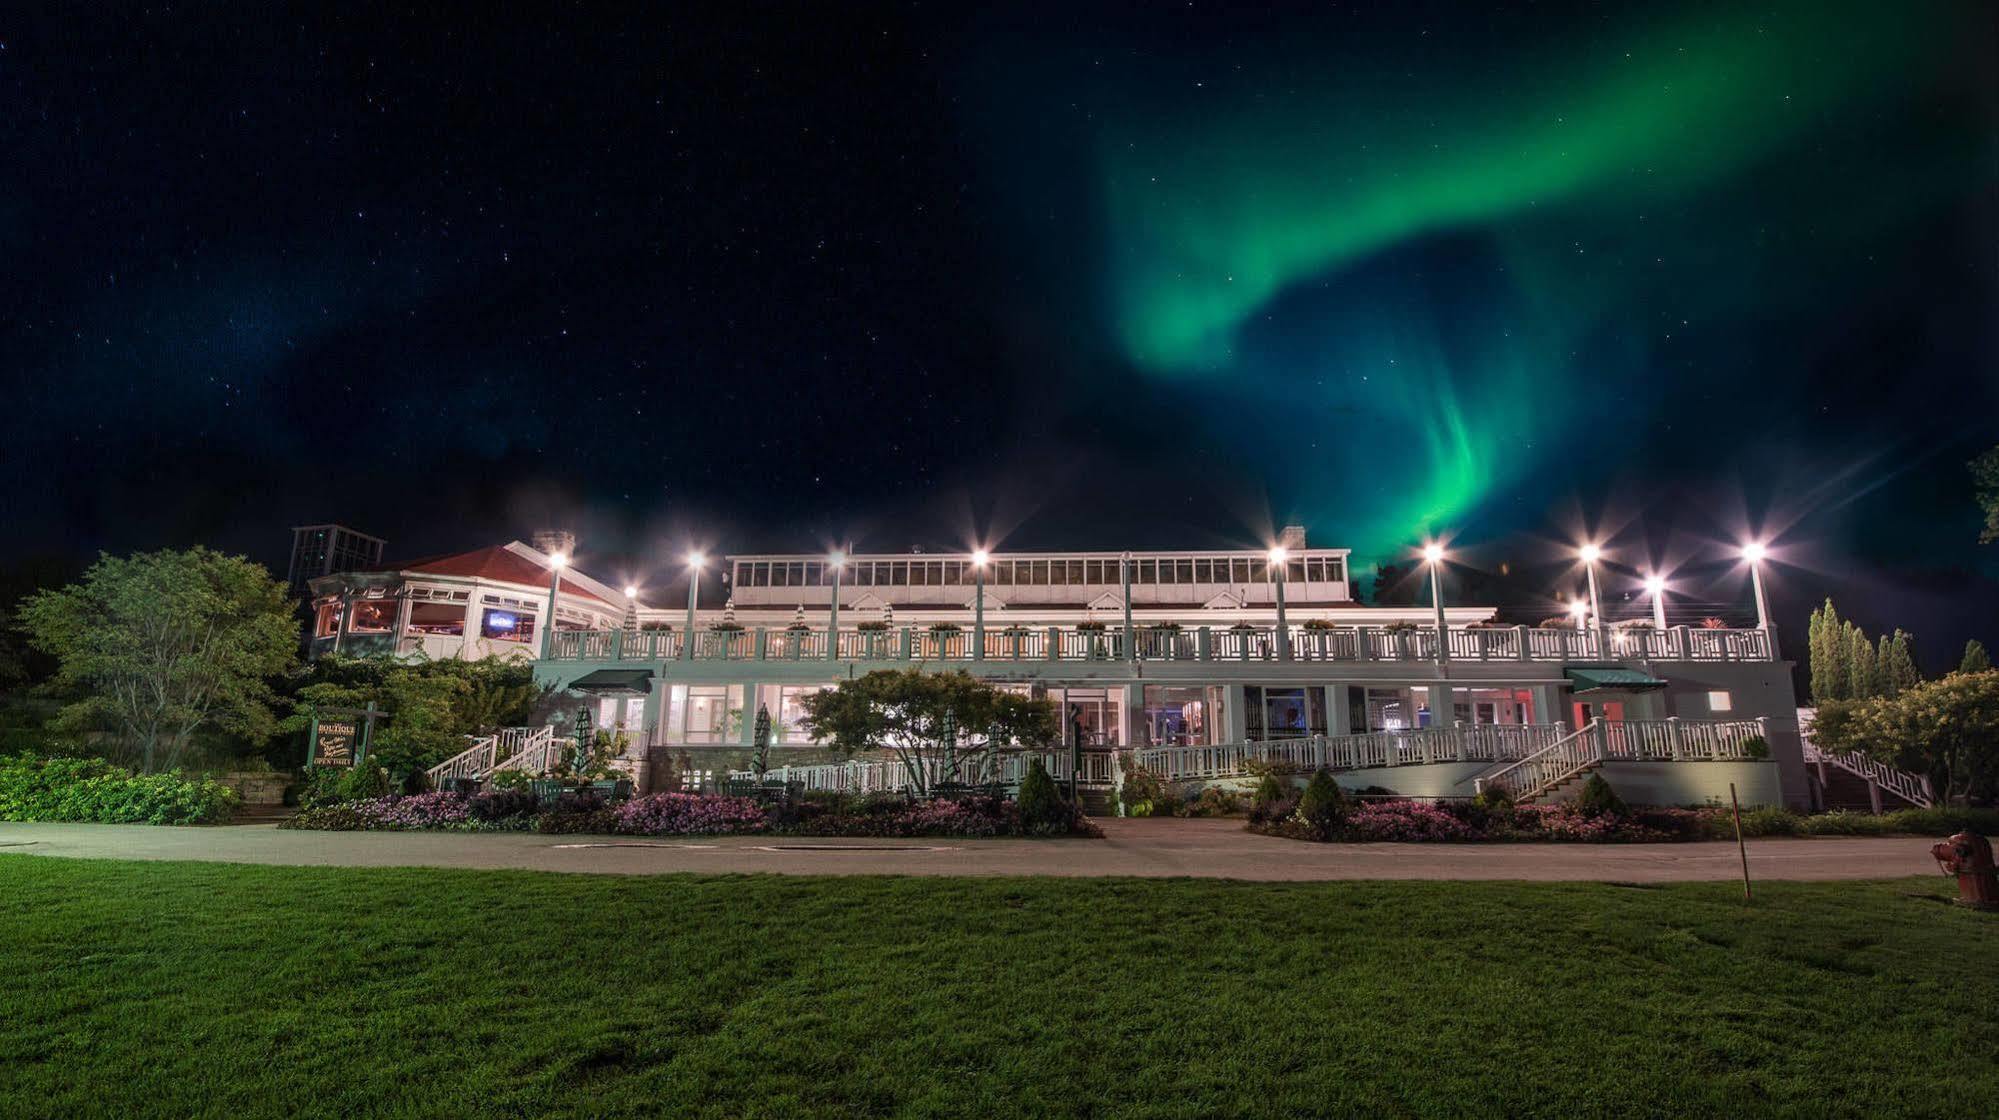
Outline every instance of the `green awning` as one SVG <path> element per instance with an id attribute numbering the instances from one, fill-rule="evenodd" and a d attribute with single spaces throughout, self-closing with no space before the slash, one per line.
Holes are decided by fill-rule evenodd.
<path id="1" fill-rule="evenodd" d="M 588 693 L 605 694 L 644 694 L 649 692 L 652 674 L 648 669 L 600 669 L 587 674 L 568 685 L 569 690 Z"/>
<path id="2" fill-rule="evenodd" d="M 1623 667 L 1576 667 L 1565 669 L 1565 674 L 1572 683 L 1574 692 L 1579 694 L 1608 690 L 1639 692 L 1664 689 L 1668 683 L 1641 671 Z"/>

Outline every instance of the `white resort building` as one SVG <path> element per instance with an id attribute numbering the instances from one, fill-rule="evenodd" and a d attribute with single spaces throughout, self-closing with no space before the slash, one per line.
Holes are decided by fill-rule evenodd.
<path id="1" fill-rule="evenodd" d="M 641 782 L 662 763 L 709 776 L 748 765 L 759 711 L 771 727 L 770 767 L 814 787 L 895 784 L 892 768 L 833 762 L 803 728 L 802 696 L 884 667 L 957 671 L 1054 701 L 1081 750 L 1080 783 L 1108 787 L 1133 760 L 1178 783 L 1241 780 L 1258 759 L 1333 770 L 1344 785 L 1420 797 L 1465 797 L 1490 780 L 1525 798 L 1561 798 L 1599 769 L 1627 801 L 1662 805 L 1726 800 L 1732 782 L 1744 804 L 1810 804 L 1791 675 L 1767 627 L 1713 630 L 1581 617 L 1569 628 L 1499 625 L 1491 607 L 1370 607 L 1355 599 L 1346 549 L 1305 547 L 1302 531 L 1287 530 L 1288 548 L 1265 550 L 952 554 L 740 555 L 707 562 L 685 604 L 659 605 L 586 576 L 522 542 L 377 571 L 337 573 L 312 580 L 313 650 L 437 657 L 523 656 L 598 726 L 624 729 Z M 1069 766 L 1068 746 L 1048 758 L 1058 772 Z"/>

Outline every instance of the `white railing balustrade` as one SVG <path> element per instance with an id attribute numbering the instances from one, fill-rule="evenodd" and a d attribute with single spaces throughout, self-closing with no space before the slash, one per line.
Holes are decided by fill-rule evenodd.
<path id="1" fill-rule="evenodd" d="M 1592 720 L 1589 724 L 1506 766 L 1478 775 L 1473 784 L 1478 792 L 1497 785 L 1518 801 L 1530 801 L 1562 782 L 1604 761 L 1604 738 L 1601 732 L 1601 721 Z"/>
<path id="2" fill-rule="evenodd" d="M 538 774 L 546 772 L 552 760 L 553 727 L 549 726 L 501 728 L 494 735 L 467 737 L 468 748 L 426 772 L 433 787 L 441 786 L 444 782 L 459 779 L 479 780 L 498 770 L 519 769 Z"/>
<path id="3" fill-rule="evenodd" d="M 1769 634 L 1759 630 L 1625 628 L 1609 631 L 1607 647 L 1593 629 L 1475 627 L 1448 630 L 1448 659 L 1456 661 L 1769 661 Z M 1011 623 L 985 629 L 982 658 L 993 662 L 1138 661 L 1273 662 L 1284 657 L 1276 628 L 1264 626 L 1195 627 L 1179 630 L 1141 626 L 1127 639 L 1122 627 L 1030 626 Z M 1290 660 L 1304 662 L 1434 662 L 1440 657 L 1435 627 L 1292 627 L 1289 634 Z M 953 631 L 914 627 L 885 630 L 842 629 L 834 638 L 837 658 L 849 661 L 973 661 L 978 640 L 971 626 Z M 827 631 L 821 628 L 706 630 L 692 636 L 695 660 L 810 660 L 827 658 Z M 686 637 L 670 631 L 558 631 L 550 644 L 552 661 L 661 661 L 681 658 Z"/>
<path id="4" fill-rule="evenodd" d="M 1928 808 L 1934 805 L 1933 787 L 1926 776 L 1902 770 L 1857 752 L 1828 752 L 1820 749 L 1807 740 L 1804 745 L 1804 761 L 1809 764 L 1830 764 L 1850 772 L 1887 790 L 1913 805 Z"/>

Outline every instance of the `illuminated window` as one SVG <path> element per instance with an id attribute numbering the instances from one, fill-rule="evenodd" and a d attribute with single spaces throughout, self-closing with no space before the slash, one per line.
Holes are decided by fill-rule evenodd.
<path id="1" fill-rule="evenodd" d="M 357 602 L 352 608 L 348 628 L 349 634 L 372 634 L 389 633 L 393 627 L 395 615 L 394 603 L 376 600 Z"/>
<path id="2" fill-rule="evenodd" d="M 535 616 L 512 610 L 487 608 L 482 613 L 481 636 L 487 639 L 505 641 L 528 641 L 532 639 L 535 628 Z"/>
<path id="3" fill-rule="evenodd" d="M 1707 695 L 1709 711 L 1714 712 L 1727 712 L 1732 711 L 1732 697 L 1729 691 L 1710 691 Z"/>
<path id="4" fill-rule="evenodd" d="M 340 606 L 337 601 L 321 604 L 317 609 L 315 621 L 315 637 L 325 638 L 334 636 L 338 627 Z"/>
<path id="5" fill-rule="evenodd" d="M 411 634 L 463 636 L 466 611 L 462 605 L 445 602 L 417 602 L 412 604 L 408 627 Z"/>

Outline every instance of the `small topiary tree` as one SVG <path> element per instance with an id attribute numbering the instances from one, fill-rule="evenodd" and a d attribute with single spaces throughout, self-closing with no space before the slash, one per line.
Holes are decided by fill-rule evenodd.
<path id="1" fill-rule="evenodd" d="M 1629 814 L 1628 806 L 1621 800 L 1601 773 L 1592 773 L 1583 786 L 1575 802 L 1578 809 L 1591 816 L 1611 815 L 1624 816 Z"/>
<path id="2" fill-rule="evenodd" d="M 1264 773 L 1253 791 L 1252 803 L 1259 808 L 1265 808 L 1285 799 L 1286 791 L 1274 774 Z"/>
<path id="3" fill-rule="evenodd" d="M 1017 803 L 1023 824 L 1031 831 L 1067 830 L 1070 812 L 1041 759 L 1035 758 L 1022 781 Z"/>
<path id="4" fill-rule="evenodd" d="M 1297 816 L 1323 835 L 1330 835 L 1338 826 L 1346 808 L 1346 798 L 1340 786 L 1328 771 L 1321 769 L 1316 772 L 1308 783 L 1299 801 Z"/>
<path id="5" fill-rule="evenodd" d="M 1473 800 L 1473 806 L 1488 817 L 1507 818 L 1511 816 L 1514 805 L 1514 801 L 1509 791 L 1502 782 L 1492 781 L 1484 784 Z"/>

